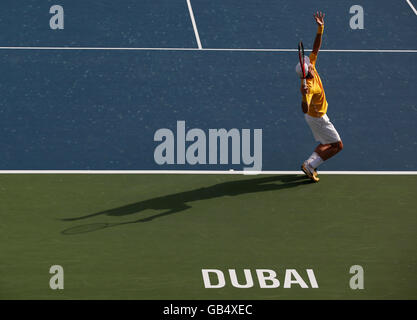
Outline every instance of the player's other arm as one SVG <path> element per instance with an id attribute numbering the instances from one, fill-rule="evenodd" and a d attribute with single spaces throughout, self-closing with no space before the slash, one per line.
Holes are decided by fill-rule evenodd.
<path id="1" fill-rule="evenodd" d="M 318 30 L 316 36 L 313 46 L 313 48 L 312 52 L 317 55 L 320 49 L 322 42 L 322 35 L 324 31 L 324 18 L 325 14 L 321 12 L 318 12 L 313 15 L 318 26 Z"/>

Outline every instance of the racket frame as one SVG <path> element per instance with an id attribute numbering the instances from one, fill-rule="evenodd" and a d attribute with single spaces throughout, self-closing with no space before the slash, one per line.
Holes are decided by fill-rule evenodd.
<path id="1" fill-rule="evenodd" d="M 306 86 L 306 74 L 304 66 L 305 63 L 304 48 L 302 41 L 300 41 L 298 45 L 298 49 L 300 65 L 303 75 L 302 80 L 303 78 L 303 85 Z"/>

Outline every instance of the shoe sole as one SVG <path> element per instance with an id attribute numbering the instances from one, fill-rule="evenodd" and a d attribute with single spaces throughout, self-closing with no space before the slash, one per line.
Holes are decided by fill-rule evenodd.
<path id="1" fill-rule="evenodd" d="M 312 181 L 317 182 L 319 181 L 319 178 L 314 176 L 313 174 L 312 174 L 306 169 L 304 163 L 301 167 L 302 170 Z"/>

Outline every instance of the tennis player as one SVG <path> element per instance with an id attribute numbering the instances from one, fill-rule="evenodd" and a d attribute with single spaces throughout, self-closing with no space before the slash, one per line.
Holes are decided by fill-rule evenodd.
<path id="1" fill-rule="evenodd" d="M 318 26 L 318 30 L 310 57 L 305 57 L 305 62 L 306 86 L 301 80 L 302 108 L 303 113 L 316 141 L 320 143 L 316 148 L 313 153 L 302 165 L 303 172 L 313 181 L 318 182 L 319 179 L 316 168 L 322 163 L 335 155 L 343 149 L 343 143 L 337 131 L 326 114 L 328 106 L 322 82 L 318 73 L 315 67 L 319 50 L 321 46 L 324 29 L 324 13 L 318 12 L 313 15 Z M 297 74 L 302 78 L 303 76 L 300 63 L 297 64 L 296 69 Z"/>

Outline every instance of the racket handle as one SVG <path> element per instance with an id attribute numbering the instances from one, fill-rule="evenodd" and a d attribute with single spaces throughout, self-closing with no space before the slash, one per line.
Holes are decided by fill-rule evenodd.
<path id="1" fill-rule="evenodd" d="M 306 86 L 306 79 L 303 79 L 303 85 Z"/>

